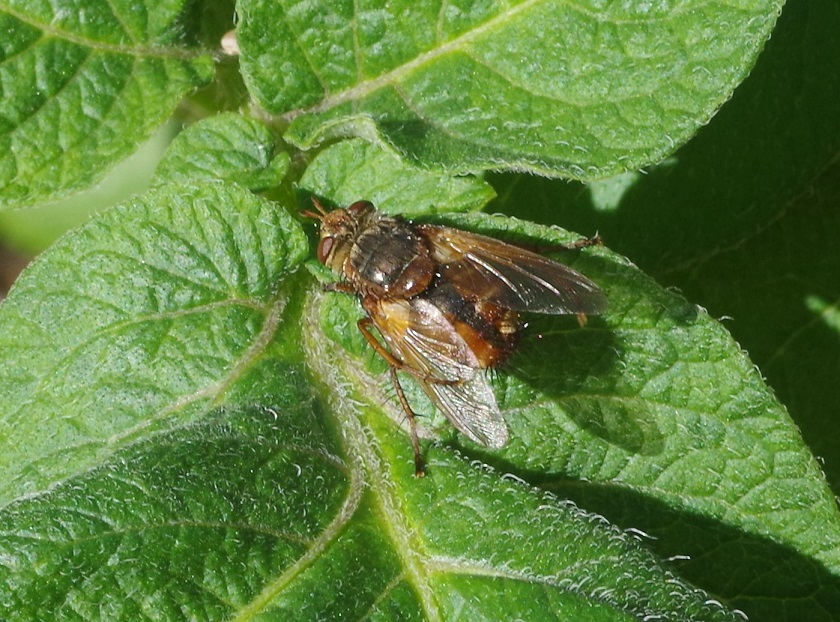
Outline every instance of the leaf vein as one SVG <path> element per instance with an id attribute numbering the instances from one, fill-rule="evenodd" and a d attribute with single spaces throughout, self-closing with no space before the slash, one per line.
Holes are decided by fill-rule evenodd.
<path id="1" fill-rule="evenodd" d="M 53 24 L 44 23 L 23 12 L 15 10 L 8 6 L 4 6 L 2 10 L 16 19 L 37 29 L 54 38 L 74 43 L 93 50 L 142 57 L 158 57 L 179 60 L 193 60 L 209 52 L 205 50 L 188 51 L 181 47 L 170 47 L 155 45 L 136 47 L 128 46 L 121 44 L 107 43 L 89 38 L 57 27 Z"/>

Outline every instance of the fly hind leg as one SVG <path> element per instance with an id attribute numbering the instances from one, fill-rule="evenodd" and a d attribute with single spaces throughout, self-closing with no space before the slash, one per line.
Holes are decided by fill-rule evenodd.
<path id="1" fill-rule="evenodd" d="M 521 244 L 517 243 L 516 246 L 539 254 L 543 254 L 557 252 L 578 250 L 594 246 L 599 246 L 603 245 L 602 237 L 597 233 L 589 238 L 582 238 L 570 243 L 562 244 Z"/>
<path id="2" fill-rule="evenodd" d="M 567 250 L 577 250 L 593 246 L 599 246 L 603 245 L 602 237 L 597 233 L 589 238 L 583 238 L 569 244 L 562 245 L 562 249 Z"/>
<path id="3" fill-rule="evenodd" d="M 379 355 L 388 363 L 391 380 L 403 410 L 409 422 L 411 442 L 413 447 L 416 477 L 421 477 L 425 475 L 417 430 L 416 417 L 409 404 L 398 378 L 397 373 L 398 369 L 405 369 L 411 371 L 415 371 L 405 365 L 379 342 L 370 331 L 372 320 L 366 317 L 359 320 L 357 325 L 361 333 Z"/>
<path id="4" fill-rule="evenodd" d="M 390 365 L 390 377 L 401 405 L 408 419 L 410 427 L 410 436 L 414 454 L 415 472 L 415 476 L 419 478 L 425 475 L 423 462 L 417 430 L 416 420 L 416 416 L 413 412 L 404 393 L 398 378 L 396 367 Z"/>

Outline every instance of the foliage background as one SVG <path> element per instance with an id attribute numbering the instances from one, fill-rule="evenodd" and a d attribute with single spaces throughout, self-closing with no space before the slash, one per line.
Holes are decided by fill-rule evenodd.
<path id="1" fill-rule="evenodd" d="M 34 251 L 66 227 L 67 205 L 45 203 L 94 184 L 103 169 L 126 156 L 172 113 L 186 121 L 240 109 L 271 124 L 219 118 L 206 134 L 181 134 L 150 182 L 158 188 L 66 236 L 30 270 L 3 306 L 3 610 L 8 619 L 248 619 L 277 616 L 418 619 L 630 619 L 650 614 L 675 619 L 737 619 L 736 608 L 759 620 L 840 619 L 837 495 L 840 485 L 837 422 L 840 361 L 837 231 L 840 56 L 838 3 L 816 0 L 786 5 L 763 52 L 708 87 L 720 103 L 729 93 L 713 89 L 750 73 L 709 122 L 697 111 L 669 147 L 647 144 L 588 170 L 545 164 L 563 177 L 606 178 L 574 182 L 499 171 L 485 176 L 497 195 L 484 210 L 603 236 L 609 249 L 627 257 L 645 273 L 720 319 L 739 346 L 703 318 L 691 334 L 675 336 L 687 307 L 605 250 L 574 263 L 610 288 L 615 334 L 637 329 L 652 346 L 638 354 L 674 355 L 678 363 L 709 362 L 711 370 L 675 378 L 664 405 L 714 413 L 701 424 L 734 428 L 735 394 L 722 396 L 720 410 L 705 405 L 735 386 L 750 388 L 742 406 L 772 413 L 737 441 L 724 431 L 731 494 L 712 484 L 724 463 L 700 450 L 704 462 L 674 468 L 656 452 L 686 434 L 645 419 L 646 408 L 627 407 L 627 420 L 598 419 L 585 397 L 593 390 L 568 365 L 553 389 L 578 407 L 547 450 L 538 435 L 497 457 L 449 438 L 427 450 L 436 478 L 420 484 L 405 476 L 406 442 L 387 417 L 387 395 L 366 404 L 366 383 L 381 370 L 352 332 L 353 303 L 320 300 L 309 272 L 293 269 L 309 254 L 307 241 L 278 204 L 296 212 L 299 188 L 346 203 L 362 193 L 386 207 L 428 215 L 441 202 L 454 211 L 474 210 L 491 196 L 483 184 L 456 186 L 354 141 L 323 150 L 312 137 L 383 133 L 421 162 L 486 169 L 487 153 L 430 139 L 421 149 L 414 133 L 321 110 L 317 86 L 290 103 L 265 90 L 281 72 L 247 17 L 281 7 L 242 1 L 244 84 L 235 60 L 208 56 L 232 21 L 230 4 L 161 2 L 115 12 L 129 20 L 117 25 L 83 2 L 65 8 L 78 19 L 56 20 L 49 7 L 5 1 L 3 204 L 31 210 L 4 213 L 0 225 L 7 245 Z M 592 342 L 572 336 L 558 341 L 582 369 L 595 369 Z M 467 217 L 473 227 L 544 238 L 547 231 Z M 25 131 L 20 110 L 46 108 L 64 102 L 43 126 Z M 801 432 L 805 445 L 739 353 L 742 347 Z M 654 379 L 658 371 L 632 366 L 606 380 Z M 557 427 L 557 412 L 534 411 L 524 419 L 541 428 Z M 240 188 L 206 183 L 209 178 L 236 182 L 277 202 L 265 203 Z M 360 408 L 366 423 L 335 405 L 336 392 Z M 501 380 L 502 390 L 530 405 L 520 382 Z M 354 100 L 375 110 L 392 104 L 366 92 Z M 611 464 L 616 454 L 633 456 L 639 475 Z M 624 76 L 606 71 L 604 80 L 634 86 L 632 67 Z M 708 10 L 711 23 L 736 6 L 719 4 Z M 708 57 L 731 68 L 719 42 Z M 115 185 L 132 194 L 124 181 L 139 176 L 136 164 Z M 393 191 L 411 175 L 415 196 Z M 304 11 L 291 15 L 286 26 L 315 19 Z M 661 324 L 653 301 L 676 315 Z M 544 165 L 511 160 L 509 167 L 541 170 Z M 312 32 L 342 25 L 328 15 Z M 565 335 L 569 326 L 549 324 L 543 333 Z M 83 198 L 78 219 L 86 221 L 92 200 Z M 828 489 L 804 447 L 818 458 Z M 410 60 L 412 48 L 388 46 Z M 317 328 L 329 339 L 306 341 Z M 536 371 L 526 355 L 517 365 Z"/>

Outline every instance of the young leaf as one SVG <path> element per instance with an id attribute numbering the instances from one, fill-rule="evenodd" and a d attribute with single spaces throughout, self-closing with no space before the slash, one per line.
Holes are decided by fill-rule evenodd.
<path id="1" fill-rule="evenodd" d="M 0 7 L 0 29 L 4 34 L 2 78 L 4 94 L 0 108 L 0 206 L 20 206 L 71 193 L 98 180 L 108 168 L 134 151 L 171 113 L 186 92 L 210 80 L 213 70 L 209 57 L 183 47 L 178 19 L 184 9 L 184 1 L 129 3 L 78 2 L 71 7 L 17 0 L 9 0 Z"/>
<path id="2" fill-rule="evenodd" d="M 398 2 L 369 7 L 323 0 L 287 9 L 286 5 L 260 0 L 240 1 L 238 34 L 243 74 L 252 94 L 262 107 L 292 122 L 286 139 L 303 149 L 340 134 L 377 138 L 424 164 L 463 172 L 481 168 L 526 170 L 554 176 L 593 178 L 654 163 L 684 142 L 708 120 L 750 70 L 780 11 L 781 3 L 774 0 L 710 5 L 700 2 L 667 5 L 595 3 L 580 6 L 546 0 L 459 5 L 424 2 Z"/>
<path id="3" fill-rule="evenodd" d="M 359 139 L 343 141 L 322 150 L 306 170 L 299 183 L 299 187 L 317 196 L 330 196 L 338 206 L 346 206 L 362 199 L 372 201 L 379 209 L 401 213 L 407 216 L 480 209 L 496 195 L 494 189 L 484 181 L 471 176 L 457 178 L 414 167 L 382 148 Z"/>
<path id="4" fill-rule="evenodd" d="M 276 139 L 265 125 L 256 120 L 232 113 L 224 113 L 198 122 L 184 130 L 172 143 L 167 153 L 158 165 L 155 182 L 162 183 L 190 180 L 223 180 L 236 183 L 256 191 L 279 185 L 289 168 L 289 155 L 284 152 L 277 152 Z"/>

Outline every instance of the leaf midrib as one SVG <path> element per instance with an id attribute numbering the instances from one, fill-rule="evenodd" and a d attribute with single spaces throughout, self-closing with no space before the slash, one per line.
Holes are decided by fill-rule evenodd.
<path id="1" fill-rule="evenodd" d="M 328 379 L 336 375 L 336 367 L 340 364 L 343 370 L 337 375 L 361 377 L 362 371 L 353 368 L 354 362 L 348 357 L 328 356 L 323 344 L 332 343 L 318 328 L 317 323 L 313 323 L 312 330 L 304 331 L 303 349 L 309 363 L 324 384 L 332 389 L 332 408 L 346 426 L 347 449 L 351 463 L 363 464 L 365 484 L 370 490 L 383 518 L 384 531 L 401 562 L 405 576 L 414 589 L 426 620 L 440 622 L 444 619 L 438 605 L 431 596 L 435 593 L 430 583 L 427 565 L 418 555 L 410 540 L 411 526 L 401 518 L 405 515 L 400 510 L 400 500 L 394 492 L 400 488 L 389 477 L 389 471 L 383 467 L 382 453 L 377 448 L 378 442 L 373 433 L 362 424 L 356 404 L 343 387 L 334 386 Z M 309 318 L 319 318 L 318 308 L 324 299 L 324 293 L 315 291 L 309 294 L 302 317 Z"/>
<path id="2" fill-rule="evenodd" d="M 467 30 L 460 35 L 374 78 L 360 82 L 352 87 L 326 97 L 317 105 L 295 109 L 278 115 L 279 119 L 287 123 L 304 114 L 318 114 L 347 102 L 355 101 L 385 86 L 396 84 L 404 77 L 420 67 L 452 52 L 465 49 L 468 44 L 496 27 L 505 21 L 545 1 L 546 0 L 527 0 L 517 5 L 509 8 L 483 23 Z M 591 11 L 573 2 L 567 1 L 563 3 L 574 10 L 604 21 L 606 16 Z M 610 23 L 618 24 L 627 21 L 634 23 L 649 22 L 658 23 L 664 20 L 663 15 L 651 18 L 624 20 L 610 18 Z M 358 38 L 355 29 L 355 19 L 354 15 L 354 58 L 359 59 Z M 672 19 L 682 12 L 678 10 L 667 13 L 667 18 Z M 323 78 L 315 72 L 315 76 L 321 84 L 325 85 Z"/>
<path id="3" fill-rule="evenodd" d="M 359 83 L 353 87 L 324 98 L 320 103 L 314 106 L 292 110 L 280 115 L 280 119 L 289 122 L 303 114 L 310 114 L 323 112 L 346 102 L 356 100 L 385 86 L 396 82 L 416 69 L 462 47 L 479 36 L 492 29 L 504 20 L 509 18 L 545 0 L 528 0 L 501 13 L 483 24 L 471 29 L 443 44 L 419 55 L 413 59 L 387 72 L 376 77 Z M 322 81 L 319 75 L 318 79 Z"/>

